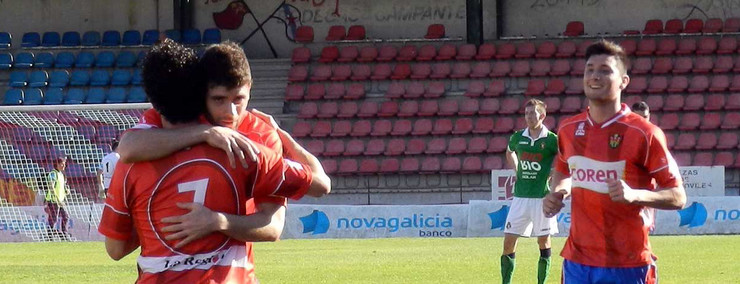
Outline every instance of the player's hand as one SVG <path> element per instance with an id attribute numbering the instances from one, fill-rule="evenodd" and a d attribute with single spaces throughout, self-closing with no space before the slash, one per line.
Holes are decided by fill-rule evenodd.
<path id="1" fill-rule="evenodd" d="M 252 109 L 251 112 L 256 116 L 269 124 L 275 129 L 279 129 L 279 126 L 275 119 L 274 119 L 272 115 L 267 114 L 256 109 Z"/>
<path id="2" fill-rule="evenodd" d="M 622 179 L 614 179 L 608 178 L 604 181 L 608 184 L 608 193 L 612 201 L 629 204 L 631 204 L 638 200 L 637 199 L 638 192 L 625 183 Z"/>
<path id="3" fill-rule="evenodd" d="M 189 213 L 183 215 L 177 216 L 166 217 L 161 220 L 164 223 L 171 223 L 173 224 L 162 228 L 162 232 L 172 232 L 168 235 L 164 239 L 171 240 L 176 240 L 181 239 L 174 248 L 179 248 L 189 243 L 218 230 L 218 214 L 199 203 L 177 203 L 178 208 L 189 209 Z"/>
<path id="4" fill-rule="evenodd" d="M 555 192 L 551 192 L 546 195 L 543 200 L 543 212 L 546 217 L 550 218 L 554 216 L 561 211 L 561 210 L 565 205 L 563 201 L 565 197 L 565 193 L 561 191 L 557 191 Z"/>
<path id="5" fill-rule="evenodd" d="M 259 151 L 250 140 L 243 135 L 236 131 L 225 127 L 213 126 L 206 131 L 205 141 L 210 145 L 226 152 L 231 167 L 236 168 L 236 159 L 237 157 L 244 168 L 248 167 L 247 158 L 253 162 L 257 160 L 257 155 Z"/>

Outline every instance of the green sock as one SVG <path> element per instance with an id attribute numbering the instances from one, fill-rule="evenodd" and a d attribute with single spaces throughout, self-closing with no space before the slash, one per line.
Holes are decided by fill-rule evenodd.
<path id="1" fill-rule="evenodd" d="M 515 258 L 511 257 L 508 255 L 502 255 L 501 258 L 501 265 L 502 283 L 505 284 L 510 284 L 512 279 L 513 273 L 515 267 L 516 261 L 515 263 Z"/>
<path id="2" fill-rule="evenodd" d="M 540 257 L 538 263 L 538 283 L 541 284 L 546 282 L 549 275 L 550 266 L 551 264 L 550 257 L 544 258 L 545 257 Z"/>

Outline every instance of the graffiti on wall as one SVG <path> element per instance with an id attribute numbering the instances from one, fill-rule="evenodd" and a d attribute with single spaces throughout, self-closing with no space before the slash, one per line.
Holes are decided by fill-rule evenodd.
<path id="1" fill-rule="evenodd" d="M 700 0 L 696 1 L 690 1 L 677 7 L 677 17 L 681 19 L 700 18 L 706 19 L 711 18 L 721 18 L 726 19 L 740 14 L 740 0 Z"/>
<path id="2" fill-rule="evenodd" d="M 600 4 L 601 0 L 531 0 L 530 9 L 539 10 L 543 10 L 552 8 L 575 7 L 591 7 L 596 6 Z"/>

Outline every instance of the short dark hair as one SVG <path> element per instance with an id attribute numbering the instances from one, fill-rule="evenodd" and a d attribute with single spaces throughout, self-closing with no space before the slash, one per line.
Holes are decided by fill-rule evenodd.
<path id="1" fill-rule="evenodd" d="M 604 55 L 613 56 L 617 59 L 618 67 L 623 74 L 626 74 L 628 69 L 630 68 L 630 62 L 628 57 L 624 50 L 621 46 L 614 42 L 602 39 L 593 43 L 587 47 L 586 52 L 586 60 L 595 55 Z"/>
<path id="2" fill-rule="evenodd" d="M 525 104 L 525 108 L 529 106 L 533 106 L 538 110 L 543 113 L 546 113 L 547 106 L 543 101 L 536 99 L 529 99 Z"/>
<path id="3" fill-rule="evenodd" d="M 649 111 L 649 106 L 646 102 L 642 101 L 634 103 L 631 107 L 633 109 L 631 110 L 640 111 Z"/>
<path id="4" fill-rule="evenodd" d="M 199 64 L 201 74 L 204 78 L 207 88 L 212 88 L 218 86 L 222 86 L 231 89 L 245 85 L 252 87 L 252 81 L 251 70 L 246 56 L 242 48 L 234 42 L 228 41 L 227 41 L 207 47 L 200 60 Z"/>
<path id="5" fill-rule="evenodd" d="M 112 151 L 115 151 L 117 148 L 119 143 L 118 139 L 112 139 L 111 143 L 111 147 Z"/>
<path id="6" fill-rule="evenodd" d="M 153 107 L 168 121 L 172 123 L 182 123 L 195 121 L 204 111 L 203 102 L 198 94 L 202 89 L 196 73 L 198 60 L 196 53 L 190 48 L 185 47 L 169 39 L 165 39 L 152 47 L 145 56 L 143 63 L 142 77 L 145 91 Z"/>

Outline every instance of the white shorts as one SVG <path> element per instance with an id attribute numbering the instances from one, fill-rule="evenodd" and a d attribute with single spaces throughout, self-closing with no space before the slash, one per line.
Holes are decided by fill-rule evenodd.
<path id="1" fill-rule="evenodd" d="M 536 237 L 548 235 L 553 235 L 558 233 L 557 221 L 556 217 L 546 218 L 543 212 L 543 198 L 524 198 L 514 197 L 512 201 L 510 209 L 507 216 L 504 233 L 513 234 L 528 237 L 532 236 Z"/>

